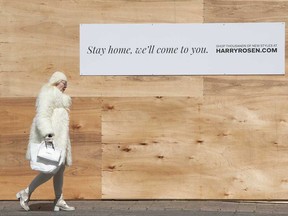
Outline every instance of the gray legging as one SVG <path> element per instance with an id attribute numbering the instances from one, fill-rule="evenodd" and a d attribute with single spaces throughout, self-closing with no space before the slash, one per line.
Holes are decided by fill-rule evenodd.
<path id="1" fill-rule="evenodd" d="M 37 187 L 46 182 L 54 176 L 53 181 L 54 189 L 56 200 L 56 201 L 60 198 L 62 194 L 63 178 L 64 174 L 65 166 L 66 165 L 62 164 L 59 169 L 55 174 L 51 174 L 39 173 L 34 179 L 29 186 L 29 198 L 33 192 Z"/>

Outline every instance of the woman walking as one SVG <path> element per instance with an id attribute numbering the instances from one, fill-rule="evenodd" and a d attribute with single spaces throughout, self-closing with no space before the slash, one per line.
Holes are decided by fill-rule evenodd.
<path id="1" fill-rule="evenodd" d="M 69 135 L 69 108 L 71 104 L 71 98 L 63 92 L 67 89 L 67 78 L 63 72 L 54 72 L 48 83 L 43 86 L 37 98 L 36 105 L 36 115 L 33 120 L 31 128 L 28 147 L 26 155 L 26 159 L 31 160 L 30 150 L 30 146 L 36 143 L 41 143 L 44 139 L 46 143 L 54 141 L 55 147 L 61 149 L 61 158 L 64 158 L 63 163 L 62 162 L 56 172 L 47 174 L 40 172 L 34 179 L 26 189 L 22 190 L 15 195 L 20 200 L 20 204 L 26 211 L 30 210 L 28 203 L 31 195 L 37 187 L 46 182 L 53 177 L 53 181 L 55 197 L 54 211 L 64 210 L 65 211 L 72 211 L 76 208 L 67 205 L 63 198 L 62 192 L 64 171 L 66 165 L 68 166 L 72 165 L 71 145 Z"/>

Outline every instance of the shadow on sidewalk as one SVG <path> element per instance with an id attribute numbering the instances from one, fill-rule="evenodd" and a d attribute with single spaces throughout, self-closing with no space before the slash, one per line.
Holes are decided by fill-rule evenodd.
<path id="1" fill-rule="evenodd" d="M 54 208 L 53 202 L 49 203 L 45 202 L 46 203 L 38 203 L 30 204 L 29 206 L 31 211 L 53 211 L 53 206 Z"/>

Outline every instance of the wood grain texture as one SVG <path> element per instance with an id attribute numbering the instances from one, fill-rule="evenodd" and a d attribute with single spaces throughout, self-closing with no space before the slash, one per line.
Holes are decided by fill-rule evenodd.
<path id="1" fill-rule="evenodd" d="M 104 99 L 107 108 L 103 113 L 103 145 L 102 190 L 104 199 L 116 198 L 121 199 L 160 199 L 164 198 L 181 199 L 285 199 L 286 183 L 287 176 L 285 172 L 288 161 L 285 156 L 288 152 L 287 144 L 288 116 L 285 111 L 288 109 L 287 96 L 240 97 L 226 96 L 212 96 L 203 98 L 148 98 Z"/>
<path id="2" fill-rule="evenodd" d="M 73 105 L 71 110 L 70 133 L 72 143 L 73 165 L 65 171 L 64 196 L 68 199 L 287 199 L 288 178 L 286 174 L 288 149 L 288 113 L 287 76 L 91 76 L 79 76 L 79 23 L 186 23 L 247 22 L 287 22 L 288 1 L 268 0 L 146 0 L 89 0 L 85 1 L 57 0 L 44 1 L 32 0 L 0 0 L 0 116 L 1 120 L 0 129 L 0 199 L 15 200 L 15 193 L 27 186 L 37 173 L 30 170 L 28 161 L 24 158 L 27 145 L 30 127 L 35 110 L 35 98 L 41 87 L 55 70 L 65 71 L 69 80 L 67 93 L 73 97 Z M 54 199 L 53 186 L 50 182 L 43 185 L 33 194 L 32 199 Z"/>
<path id="3" fill-rule="evenodd" d="M 163 198 L 167 196 L 170 198 L 176 198 L 177 192 L 179 196 L 181 192 L 188 194 L 181 189 L 175 187 L 171 188 L 171 185 L 177 186 L 178 179 L 185 170 L 181 165 L 174 163 L 176 158 L 172 156 L 174 151 L 182 145 L 187 140 L 193 145 L 192 137 L 196 136 L 195 134 L 198 129 L 197 125 L 191 124 L 193 117 L 197 118 L 199 100 L 190 98 L 173 98 L 158 97 L 154 98 L 126 98 L 120 99 L 116 98 L 106 99 L 103 102 L 104 109 L 102 118 L 103 166 L 102 183 L 103 199 L 112 197 L 121 199 L 126 198 L 131 199 L 144 198 Z"/>
<path id="4" fill-rule="evenodd" d="M 0 25 L 2 30 L 0 34 L 0 97 L 35 97 L 41 85 L 46 81 L 53 71 L 60 70 L 66 73 L 70 81 L 71 90 L 70 95 L 77 97 L 121 96 L 125 95 L 132 96 L 152 96 L 173 94 L 183 96 L 195 96 L 188 85 L 192 86 L 200 80 L 182 77 L 176 77 L 140 78 L 140 83 L 138 77 L 113 77 L 109 78 L 103 77 L 80 77 L 79 66 L 79 24 L 84 23 L 180 23 L 203 22 L 203 0 L 196 0 L 190 1 L 184 0 L 174 1 L 170 0 L 156 1 L 137 1 L 121 0 L 105 1 L 101 0 L 75 1 L 65 0 L 61 1 L 53 0 L 44 2 L 33 0 L 22 1 L 16 0 L 1 0 L 0 5 L 1 9 L 0 16 Z M 171 86 L 179 85 L 179 81 L 184 85 L 179 87 L 179 91 L 171 90 Z M 160 88 L 150 88 L 153 84 Z"/>
<path id="5" fill-rule="evenodd" d="M 285 22 L 288 18 L 287 14 L 288 6 L 288 0 L 281 1 L 273 0 L 240 0 L 233 1 L 229 0 L 204 0 L 204 22 L 211 23 L 220 22 L 280 22 Z"/>
<path id="6" fill-rule="evenodd" d="M 148 97 L 159 96 L 192 97 L 203 96 L 203 77 L 179 76 L 131 76 L 127 77 L 115 76 L 109 76 L 107 77 L 103 77 L 101 80 L 100 86 L 98 86 L 98 94 L 102 97 Z M 92 79 L 89 84 L 87 83 L 92 90 L 95 85 Z M 83 92 L 85 96 L 91 94 L 87 91 Z M 177 86 L 177 91 L 175 91 L 175 86 Z M 74 88 L 76 93 L 78 88 Z"/>
<path id="7" fill-rule="evenodd" d="M 65 183 L 64 189 L 65 197 L 69 199 L 101 199 L 101 100 L 97 98 L 73 98 L 73 103 L 71 111 L 70 130 L 70 134 L 72 146 L 73 166 L 68 168 L 65 173 Z M 33 179 L 36 176 L 37 172 L 30 170 L 29 162 L 25 160 L 25 155 L 28 142 L 30 128 L 35 112 L 34 103 L 35 105 L 35 98 L 0 98 L 0 112 L 1 124 L 0 128 L 1 132 L 0 139 L 0 162 L 1 166 L 0 173 L 1 178 L 0 185 L 5 185 L 6 190 L 1 190 L 0 195 L 0 199 L 15 199 L 15 193 L 22 188 L 27 186 Z M 39 188 L 39 192 L 35 192 L 34 199 L 50 199 L 54 197 L 53 192 L 53 187 L 48 185 L 44 185 Z M 80 186 L 82 182 L 84 188 Z"/>
<path id="8" fill-rule="evenodd" d="M 287 76 L 225 76 L 227 77 L 221 76 L 208 76 L 203 78 L 205 83 L 203 91 L 205 96 L 265 96 L 288 96 L 288 81 Z"/>

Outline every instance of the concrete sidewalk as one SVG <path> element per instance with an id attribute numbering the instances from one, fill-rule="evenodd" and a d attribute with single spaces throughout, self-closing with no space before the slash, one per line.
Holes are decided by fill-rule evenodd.
<path id="1" fill-rule="evenodd" d="M 55 215 L 84 216 L 88 215 L 105 216 L 175 216 L 215 216 L 219 215 L 228 216 L 257 216 L 288 215 L 288 202 L 255 202 L 221 201 L 205 201 L 159 200 L 135 201 L 109 201 L 101 200 L 103 201 L 96 200 L 98 201 L 67 201 L 68 204 L 76 207 L 76 211 L 72 212 L 53 212 L 53 201 L 30 201 L 29 205 L 32 211 L 27 212 L 22 209 L 19 204 L 19 201 L 0 201 L 0 215 L 7 216 L 30 215 Z"/>

